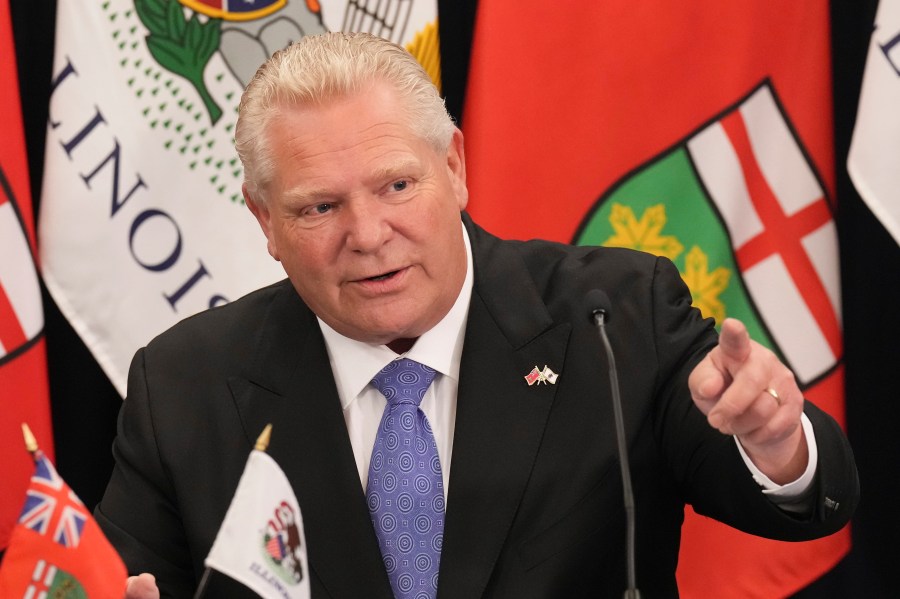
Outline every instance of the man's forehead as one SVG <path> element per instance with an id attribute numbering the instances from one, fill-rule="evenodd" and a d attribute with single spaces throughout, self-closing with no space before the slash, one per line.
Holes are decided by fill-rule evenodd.
<path id="1" fill-rule="evenodd" d="M 361 162 L 354 166 L 351 173 L 347 166 L 326 170 L 312 168 L 306 176 L 301 176 L 291 182 L 291 186 L 283 192 L 286 199 L 311 199 L 332 197 L 346 191 L 343 186 L 361 183 L 370 186 L 383 185 L 398 179 L 421 177 L 426 169 L 426 163 L 413 153 L 393 155 L 382 155 L 369 162 Z"/>
<path id="2" fill-rule="evenodd" d="M 349 140 L 354 144 L 356 139 L 374 138 L 380 135 L 391 135 L 419 137 L 402 103 L 397 100 L 395 92 L 390 88 L 378 88 L 365 93 L 337 97 L 333 101 L 296 104 L 280 104 L 274 107 L 266 128 L 269 135 L 284 139 L 286 135 L 303 135 L 311 138 L 322 137 L 322 142 L 332 142 L 336 140 Z"/>

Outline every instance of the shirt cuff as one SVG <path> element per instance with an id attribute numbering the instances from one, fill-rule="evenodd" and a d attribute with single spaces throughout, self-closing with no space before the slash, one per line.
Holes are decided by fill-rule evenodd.
<path id="1" fill-rule="evenodd" d="M 798 500 L 802 500 L 812 485 L 816 471 L 818 454 L 814 431 L 811 423 L 805 414 L 801 414 L 801 421 L 808 449 L 808 463 L 804 472 L 798 479 L 784 485 L 780 485 L 775 483 L 755 466 L 736 437 L 734 438 L 741 456 L 755 481 L 762 487 L 764 494 L 775 503 L 783 507 Z"/>

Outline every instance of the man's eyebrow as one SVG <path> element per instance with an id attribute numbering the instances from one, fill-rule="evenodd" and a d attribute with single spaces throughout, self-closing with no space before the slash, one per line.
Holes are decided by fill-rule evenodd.
<path id="1" fill-rule="evenodd" d="M 370 175 L 373 180 L 378 181 L 389 179 L 415 172 L 421 168 L 421 162 L 414 158 L 408 158 L 391 163 L 378 168 L 372 171 Z"/>
<path id="2" fill-rule="evenodd" d="M 286 190 L 282 195 L 285 199 L 298 202 L 306 202 L 319 200 L 323 200 L 334 197 L 333 191 L 332 193 L 323 188 L 310 188 L 294 187 L 296 188 Z"/>
<path id="3" fill-rule="evenodd" d="M 369 173 L 367 179 L 377 183 L 414 174 L 421 170 L 421 161 L 413 157 L 406 158 L 378 167 Z M 334 200 L 336 196 L 333 190 L 323 187 L 306 187 L 302 183 L 291 189 L 286 190 L 282 195 L 287 200 L 306 203 L 320 201 L 327 201 Z"/>

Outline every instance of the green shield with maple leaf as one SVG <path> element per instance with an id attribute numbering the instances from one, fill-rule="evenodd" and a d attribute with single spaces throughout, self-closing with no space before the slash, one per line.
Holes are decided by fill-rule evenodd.
<path id="1" fill-rule="evenodd" d="M 694 305 L 719 324 L 728 316 L 742 320 L 754 339 L 776 352 L 794 372 L 802 388 L 813 386 L 839 364 L 842 348 L 836 231 L 825 189 L 770 82 L 764 81 L 744 98 L 670 148 L 622 178 L 602 196 L 575 235 L 574 243 L 632 248 L 667 257 L 675 263 L 692 294 Z"/>
<path id="2" fill-rule="evenodd" d="M 753 338 L 770 348 L 775 348 L 743 284 L 733 255 L 731 241 L 713 202 L 696 171 L 684 142 L 665 152 L 622 179 L 600 198 L 592 212 L 588 214 L 574 238 L 576 244 L 631 248 L 667 257 L 674 262 L 691 292 L 694 304 L 705 317 L 715 318 L 718 327 L 726 317 L 735 317 L 744 322 Z"/>

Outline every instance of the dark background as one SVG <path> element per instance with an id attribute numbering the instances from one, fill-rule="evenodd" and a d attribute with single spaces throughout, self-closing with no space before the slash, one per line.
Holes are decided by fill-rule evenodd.
<path id="1" fill-rule="evenodd" d="M 892 570 L 900 565 L 900 518 L 894 505 L 900 497 L 900 432 L 897 427 L 900 408 L 893 376 L 900 368 L 898 341 L 900 322 L 895 304 L 900 294 L 900 248 L 856 194 L 845 168 L 859 91 L 877 0 L 835 0 L 831 1 L 837 190 L 837 217 L 842 275 L 847 404 L 847 428 L 861 474 L 862 500 L 852 524 L 853 550 L 834 570 L 796 596 L 802 599 L 833 597 L 900 597 Z M 51 397 L 58 471 L 91 509 L 99 501 L 112 467 L 111 446 L 121 399 L 45 290 L 44 299 Z M 49 88 L 51 79 L 56 2 L 52 0 L 10 0 L 35 213 L 40 199 Z M 466 75 L 477 0 L 439 0 L 443 88 L 451 114 L 462 121 Z M 896 158 L 900 169 L 900 139 Z"/>

